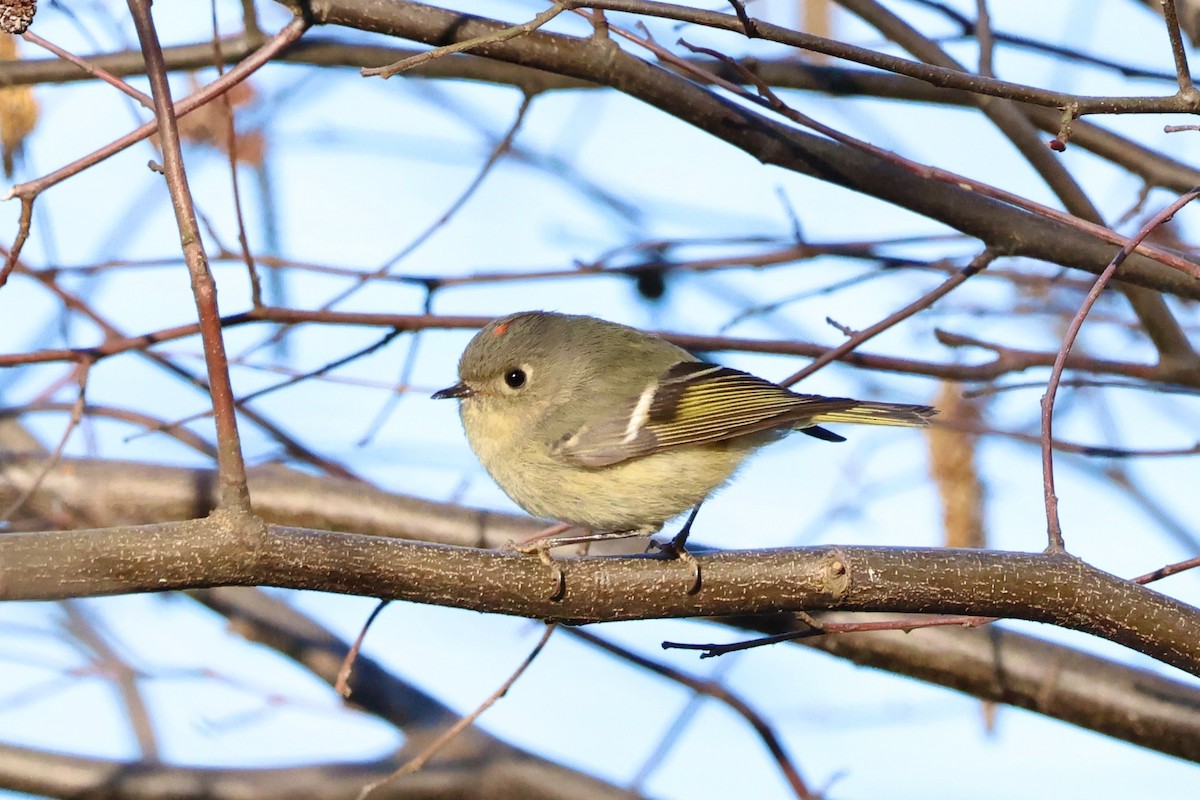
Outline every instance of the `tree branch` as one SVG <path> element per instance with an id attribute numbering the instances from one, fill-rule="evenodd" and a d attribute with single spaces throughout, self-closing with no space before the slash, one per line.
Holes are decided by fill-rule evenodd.
<path id="1" fill-rule="evenodd" d="M 1200 611 L 1161 594 L 1103 572 L 1067 555 L 943 549 L 831 546 L 717 553 L 697 556 L 705 582 L 698 594 L 687 594 L 688 574 L 677 562 L 651 556 L 559 558 L 566 585 L 560 599 L 553 599 L 553 575 L 540 560 L 523 555 L 272 525 L 237 525 L 237 517 L 215 514 L 206 519 L 106 529 L 13 533 L 0 538 L 0 600 L 43 600 L 232 585 L 260 585 L 351 594 L 521 616 L 568 624 L 646 619 L 820 610 L 848 610 L 980 615 L 1031 620 L 1086 632 L 1123 645 L 1200 676 Z"/>

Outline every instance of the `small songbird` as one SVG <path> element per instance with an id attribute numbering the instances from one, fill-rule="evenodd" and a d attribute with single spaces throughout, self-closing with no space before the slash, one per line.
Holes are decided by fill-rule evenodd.
<path id="1" fill-rule="evenodd" d="M 757 449 L 796 430 L 826 441 L 844 441 L 819 423 L 852 423 L 917 427 L 926 425 L 936 410 L 927 406 L 873 402 L 800 394 L 748 373 L 702 361 L 660 337 L 594 317 L 529 310 L 492 321 L 473 338 L 459 360 L 459 383 L 433 394 L 434 398 L 457 398 L 467 439 L 486 470 L 514 501 L 532 515 L 582 527 L 600 535 L 653 534 L 668 520 L 698 505 L 733 475 L 741 463 Z"/>

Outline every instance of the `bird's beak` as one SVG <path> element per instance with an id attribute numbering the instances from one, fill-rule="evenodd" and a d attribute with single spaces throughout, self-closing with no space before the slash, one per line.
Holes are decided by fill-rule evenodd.
<path id="1" fill-rule="evenodd" d="M 475 390 L 465 383 L 461 382 L 454 385 L 438 391 L 432 395 L 432 399 L 458 399 L 470 397 L 475 394 Z"/>

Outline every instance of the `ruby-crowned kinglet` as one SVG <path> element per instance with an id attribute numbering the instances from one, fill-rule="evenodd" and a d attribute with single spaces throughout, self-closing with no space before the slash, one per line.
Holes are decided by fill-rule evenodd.
<path id="1" fill-rule="evenodd" d="M 565 522 L 597 532 L 655 533 L 666 521 L 695 506 L 726 482 L 749 454 L 796 429 L 829 442 L 845 440 L 816 423 L 839 422 L 922 427 L 936 410 L 926 406 L 870 402 L 801 394 L 741 371 L 704 362 L 669 342 L 633 328 L 592 317 L 535 311 L 514 314 L 489 323 L 470 341 L 459 362 L 460 383 L 434 393 L 433 398 L 458 398 L 467 440 L 490 475 L 517 504 L 534 516 Z"/>

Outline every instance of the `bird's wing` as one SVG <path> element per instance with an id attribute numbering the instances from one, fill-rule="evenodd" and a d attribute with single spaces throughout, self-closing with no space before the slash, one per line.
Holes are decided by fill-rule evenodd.
<path id="1" fill-rule="evenodd" d="M 578 466 L 601 467 L 681 446 L 717 442 L 765 430 L 812 426 L 823 418 L 838 417 L 863 404 L 854 400 L 797 394 L 771 382 L 734 369 L 696 361 L 677 363 L 642 393 L 566 435 L 552 447 L 555 457 Z M 840 437 L 822 430 L 823 438 Z"/>

